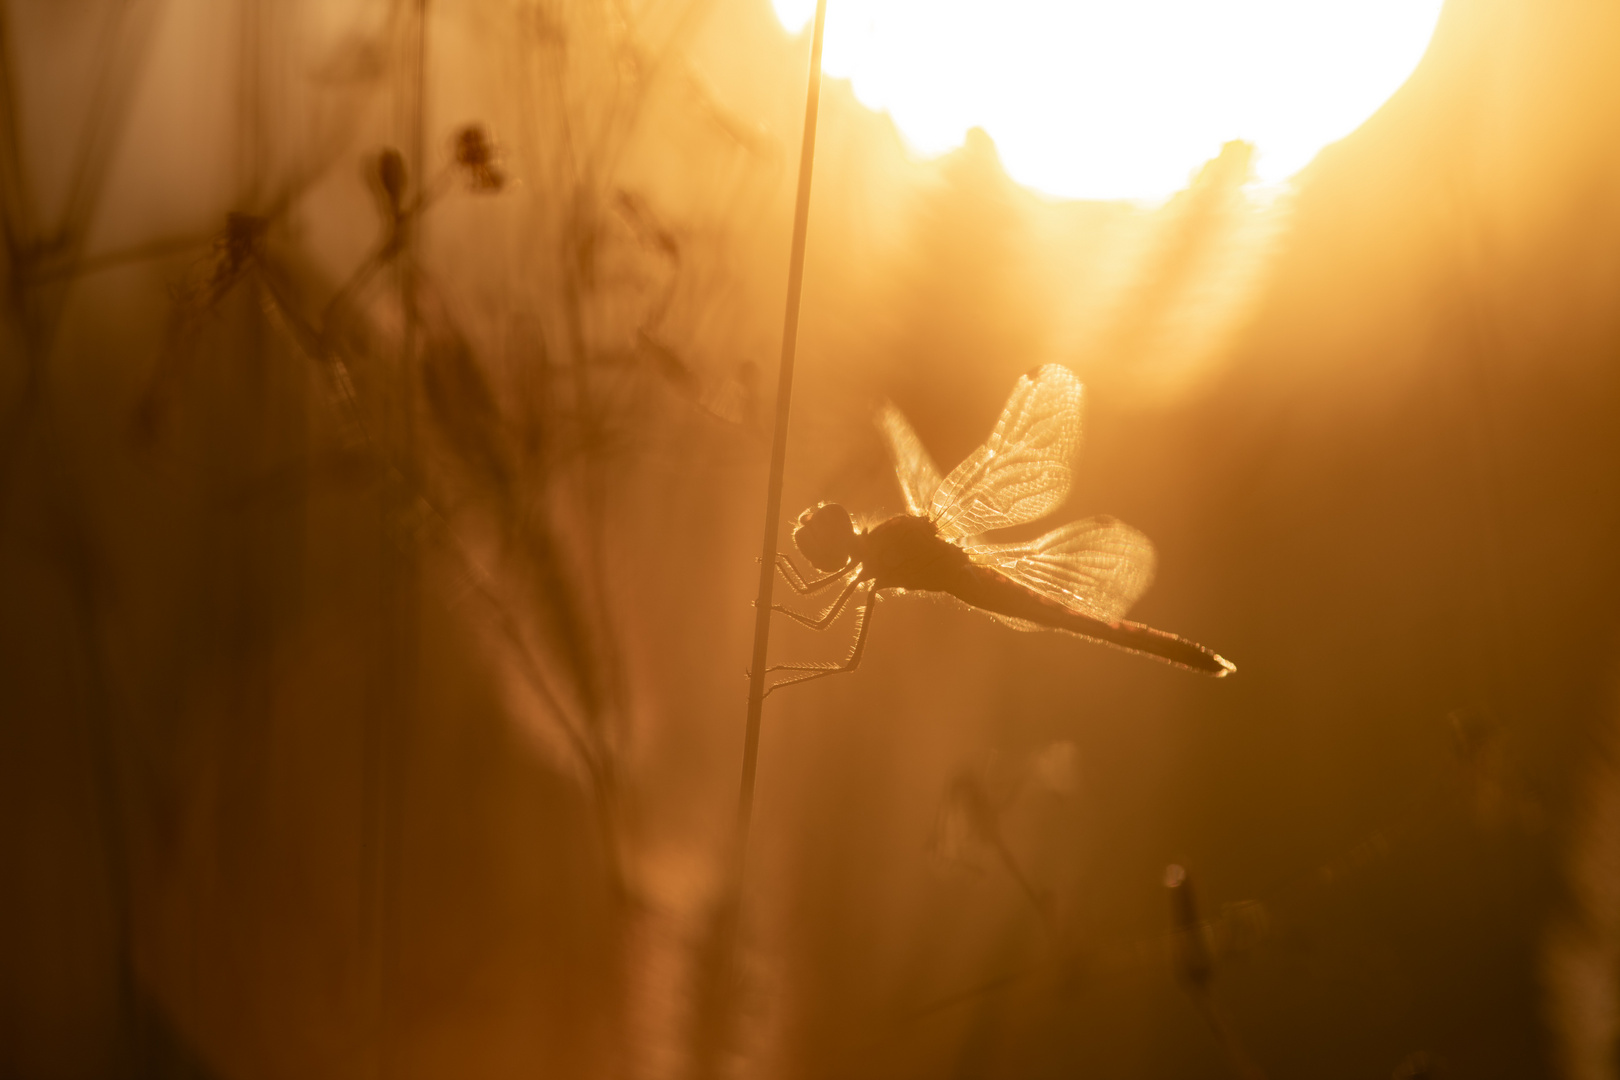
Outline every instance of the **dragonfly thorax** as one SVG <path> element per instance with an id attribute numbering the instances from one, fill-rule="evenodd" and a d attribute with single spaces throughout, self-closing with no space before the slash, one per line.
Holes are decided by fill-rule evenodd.
<path id="1" fill-rule="evenodd" d="M 848 565 L 857 548 L 858 539 L 853 521 L 845 508 L 835 503 L 822 503 L 803 512 L 799 517 L 793 533 L 794 542 L 799 551 L 818 569 L 825 572 L 835 571 Z"/>

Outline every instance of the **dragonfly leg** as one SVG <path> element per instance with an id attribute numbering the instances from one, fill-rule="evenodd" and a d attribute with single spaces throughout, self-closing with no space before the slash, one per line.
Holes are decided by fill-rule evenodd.
<path id="1" fill-rule="evenodd" d="M 823 630 L 839 616 L 860 584 L 859 577 L 850 580 L 847 585 L 829 606 L 815 616 L 804 615 L 780 604 L 772 604 L 772 610 L 786 615 L 805 626 L 815 630 Z"/>
<path id="2" fill-rule="evenodd" d="M 775 565 L 789 586 L 801 595 L 810 595 L 824 590 L 836 582 L 843 580 L 849 572 L 849 566 L 819 578 L 806 579 L 788 555 L 778 552 L 775 557 Z"/>
<path id="3" fill-rule="evenodd" d="M 869 587 L 857 612 L 857 631 L 852 649 L 842 664 L 827 662 L 809 662 L 775 665 L 767 668 L 767 672 L 786 671 L 795 673 L 781 679 L 767 688 L 765 695 L 786 686 L 806 682 L 836 674 L 852 672 L 859 666 L 871 620 L 871 613 L 877 599 L 875 587 Z"/>

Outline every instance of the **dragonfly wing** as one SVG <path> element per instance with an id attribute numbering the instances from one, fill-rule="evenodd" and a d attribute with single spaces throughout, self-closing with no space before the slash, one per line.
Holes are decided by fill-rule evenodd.
<path id="1" fill-rule="evenodd" d="M 1151 543 L 1142 533 L 1109 516 L 1079 520 L 1024 544 L 968 544 L 965 548 L 972 561 L 996 570 L 1028 588 L 1085 615 L 1110 623 L 1121 619 L 1152 582 L 1156 557 Z"/>
<path id="2" fill-rule="evenodd" d="M 1050 629 L 1035 622 L 1011 616 L 1007 616 L 996 613 L 990 613 L 994 620 L 1013 629 L 1025 632 L 1038 632 Z"/>
<path id="3" fill-rule="evenodd" d="M 1058 506 L 1067 496 L 1071 481 L 1072 461 L 1080 441 L 1083 386 L 1075 375 L 1062 365 L 1047 365 L 1019 379 L 989 440 L 953 470 L 935 490 L 927 510 L 942 537 L 954 540 L 1036 520 Z"/>
<path id="4" fill-rule="evenodd" d="M 934 495 L 941 483 L 941 476 L 932 459 L 904 415 L 895 406 L 886 403 L 879 412 L 878 423 L 884 433 L 908 510 L 913 515 L 926 515 Z"/>

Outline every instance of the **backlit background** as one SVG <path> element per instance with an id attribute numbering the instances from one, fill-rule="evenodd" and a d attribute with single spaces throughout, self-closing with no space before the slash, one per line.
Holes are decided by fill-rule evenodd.
<path id="1" fill-rule="evenodd" d="M 1160 574 L 1132 615 L 1215 647 L 1240 668 L 1220 683 L 910 596 L 883 603 L 861 671 L 769 700 L 736 966 L 725 966 L 724 867 L 736 797 L 757 544 L 808 53 L 803 10 L 763 0 L 290 4 L 9 0 L 1 9 L 0 179 L 6 236 L 0 464 L 0 1076 L 1226 1077 L 1240 1049 L 1266 1077 L 1615 1077 L 1620 998 L 1620 782 L 1615 676 L 1619 522 L 1620 12 L 1570 0 L 1322 7 L 1342 29 L 1262 42 L 1265 7 L 1185 27 L 1033 30 L 1033 6 L 964 40 L 935 15 L 832 4 L 785 504 L 900 510 L 871 411 L 892 398 L 946 468 L 984 439 L 1018 373 L 1049 361 L 1072 366 L 1090 391 L 1075 492 L 1055 519 L 1111 512 L 1155 540 Z M 1227 1048 L 1177 979 L 1166 865 L 1191 874 Z M 1192 123 L 1264 60 L 1277 61 L 1271 94 L 1311 124 Z M 834 658 L 845 640 L 778 626 L 772 656 Z M 1028 70 L 971 73 L 971 42 Z M 1126 101 L 1095 53 L 1136 64 Z M 1016 81 L 1034 97 L 982 99 L 974 88 Z M 925 55 L 918 69 L 880 62 L 902 46 Z"/>

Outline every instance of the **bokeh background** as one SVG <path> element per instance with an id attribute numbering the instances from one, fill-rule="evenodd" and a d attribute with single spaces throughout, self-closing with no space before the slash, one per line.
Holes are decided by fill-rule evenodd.
<path id="1" fill-rule="evenodd" d="M 726 902 L 769 427 L 809 40 L 783 32 L 765 0 L 273 3 L 269 0 L 11 0 L 0 7 L 0 178 L 5 230 L 0 476 L 0 1075 L 11 1077 L 1219 1077 L 1620 1076 L 1620 617 L 1620 9 L 1588 0 L 1450 0 L 1419 70 L 1382 110 L 1280 191 L 1247 187 L 1248 148 L 1232 143 L 1162 206 L 1052 201 L 1011 184 L 987 135 L 925 162 L 835 80 L 824 95 L 787 479 L 788 512 L 823 498 L 872 512 L 902 508 L 870 416 L 892 398 L 947 468 L 983 439 L 1020 371 L 1064 362 L 1088 383 L 1085 447 L 1066 517 L 1111 512 L 1156 541 L 1160 574 L 1133 617 L 1212 645 L 1240 669 L 1218 683 L 1056 635 L 1018 635 L 968 610 L 909 596 L 883 602 L 861 670 L 770 698 L 740 919 Z M 836 658 L 844 642 L 780 624 L 774 658 Z M 1166 865 L 1187 870 L 1197 911 L 1174 918 Z M 1212 978 L 1188 979 L 1191 942 L 1209 953 Z"/>

